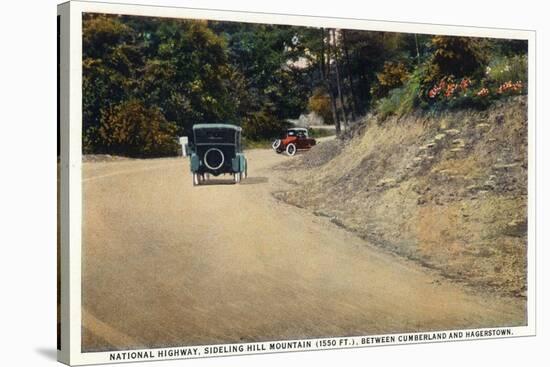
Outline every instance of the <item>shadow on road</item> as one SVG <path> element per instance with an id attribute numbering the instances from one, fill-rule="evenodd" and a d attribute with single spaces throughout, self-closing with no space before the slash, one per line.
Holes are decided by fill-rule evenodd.
<path id="1" fill-rule="evenodd" d="M 266 183 L 270 180 L 266 177 L 250 177 L 240 182 L 242 183 L 239 184 L 244 185 L 250 185 Z"/>
<path id="2" fill-rule="evenodd" d="M 199 187 L 202 186 L 222 185 L 234 185 L 234 182 L 232 178 L 230 179 L 209 179 L 200 183 Z"/>
<path id="3" fill-rule="evenodd" d="M 200 186 L 224 185 L 233 185 L 235 184 L 232 178 L 230 179 L 211 179 L 201 182 Z M 240 182 L 240 185 L 251 185 L 258 184 L 267 183 L 269 179 L 266 177 L 248 177 Z"/>

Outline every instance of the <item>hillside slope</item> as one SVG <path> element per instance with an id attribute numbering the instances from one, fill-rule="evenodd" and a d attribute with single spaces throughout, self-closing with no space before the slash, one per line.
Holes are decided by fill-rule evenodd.
<path id="1" fill-rule="evenodd" d="M 527 97 L 517 97 L 497 103 L 485 111 L 470 110 L 437 114 L 418 113 L 400 118 L 391 118 L 379 123 L 375 117 L 368 119 L 346 139 L 320 145 L 284 167 L 281 171 L 286 181 L 292 184 L 292 189 L 275 193 L 276 197 L 294 205 L 307 208 L 354 232 L 381 247 L 440 271 L 446 277 L 468 283 L 476 288 L 501 294 L 525 297 L 526 291 L 527 201 Z"/>

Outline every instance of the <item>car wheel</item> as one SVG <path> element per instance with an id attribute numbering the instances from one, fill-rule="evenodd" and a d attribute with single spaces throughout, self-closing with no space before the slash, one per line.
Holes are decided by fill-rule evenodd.
<path id="1" fill-rule="evenodd" d="M 241 181 L 241 173 L 239 172 L 235 173 L 234 174 L 234 183 L 237 184 Z"/>
<path id="2" fill-rule="evenodd" d="M 286 150 L 287 155 L 292 156 L 294 156 L 296 154 L 297 148 L 296 150 L 296 145 L 293 143 L 291 143 L 287 145 Z"/>
<path id="3" fill-rule="evenodd" d="M 272 144 L 272 148 L 277 151 L 281 144 L 281 140 L 280 139 L 276 139 Z"/>

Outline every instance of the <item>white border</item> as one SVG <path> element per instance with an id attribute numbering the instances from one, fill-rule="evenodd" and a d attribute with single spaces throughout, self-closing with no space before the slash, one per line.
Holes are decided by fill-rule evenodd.
<path id="1" fill-rule="evenodd" d="M 290 15 L 197 9 L 173 7 L 104 3 L 80 1 L 71 1 L 58 5 L 58 13 L 61 17 L 61 172 L 62 179 L 61 200 L 62 215 L 61 248 L 61 284 L 62 290 L 61 309 L 62 331 L 62 350 L 58 352 L 58 359 L 63 363 L 77 365 L 108 363 L 111 352 L 81 353 L 81 283 L 82 161 L 81 141 L 82 135 L 82 13 L 89 12 L 175 18 L 203 19 L 259 23 L 286 24 L 302 26 L 340 28 L 365 30 L 496 38 L 523 39 L 529 41 L 528 128 L 528 265 L 527 326 L 510 328 L 514 337 L 536 335 L 535 252 L 536 248 L 535 225 L 535 83 L 536 35 L 534 31 L 397 22 Z M 308 339 L 315 346 L 319 341 L 329 339 L 336 340 L 337 345 L 333 347 L 315 347 L 296 350 L 340 349 L 358 347 L 358 344 L 343 346 L 339 344 L 343 338 L 326 338 L 322 339 Z M 195 357 L 167 357 L 169 358 L 135 359 L 126 362 L 149 360 L 178 359 Z M 261 354 L 267 351 L 228 353 L 222 355 Z M 267 345 L 271 342 L 264 343 L 224 344 L 225 346 L 240 345 Z M 406 334 L 387 334 L 397 336 L 427 333 L 410 333 Z M 350 337 L 346 339 L 360 340 L 362 337 Z M 487 338 L 469 338 L 457 340 L 471 340 Z M 197 346 L 200 350 L 206 346 Z M 165 350 L 177 348 L 159 348 Z M 160 349 L 148 349 L 155 352 Z M 454 331 L 439 331 L 448 333 Z"/>

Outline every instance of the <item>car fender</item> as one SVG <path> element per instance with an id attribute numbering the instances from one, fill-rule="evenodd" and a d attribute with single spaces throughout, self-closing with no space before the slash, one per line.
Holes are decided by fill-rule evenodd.
<path id="1" fill-rule="evenodd" d="M 192 153 L 190 157 L 190 168 L 191 172 L 196 172 L 199 170 L 200 166 L 200 160 L 197 154 L 196 153 Z"/>
<path id="2" fill-rule="evenodd" d="M 247 162 L 245 156 L 241 153 L 237 153 L 236 157 L 232 159 L 232 168 L 233 172 L 243 172 L 246 170 L 246 166 Z"/>

